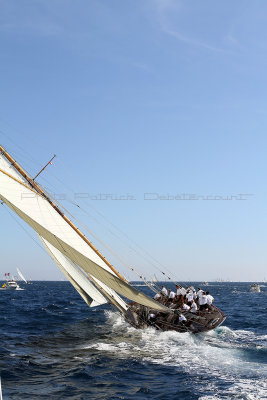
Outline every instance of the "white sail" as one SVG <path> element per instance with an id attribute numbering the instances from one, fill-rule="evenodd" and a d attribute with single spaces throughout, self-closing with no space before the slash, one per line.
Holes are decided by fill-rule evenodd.
<path id="1" fill-rule="evenodd" d="M 88 274 L 101 282 L 118 293 L 132 300 L 149 307 L 164 311 L 170 311 L 169 309 L 145 295 L 117 277 L 114 273 L 99 256 L 77 233 L 48 202 L 44 197 L 40 195 L 23 182 L 22 178 L 15 177 L 14 171 L 6 160 L 1 156 L 0 173 L 0 198 L 41 236 L 74 263 L 78 265 Z M 13 179 L 10 175 L 14 176 Z"/>
<path id="2" fill-rule="evenodd" d="M 89 280 L 87 276 L 71 261 L 66 257 L 58 250 L 43 238 L 39 236 L 40 239 L 45 248 L 52 258 L 56 263 L 60 269 L 64 274 L 70 281 L 75 288 L 88 305 L 90 307 L 98 306 L 107 303 L 107 301 L 103 295 L 99 292 Z"/>
<path id="3" fill-rule="evenodd" d="M 106 299 L 99 290 L 97 290 L 93 284 L 88 280 L 90 280 L 96 283 L 100 289 L 103 289 L 104 293 L 106 293 L 119 304 L 125 312 L 128 308 L 127 304 L 118 296 L 116 292 L 109 288 L 101 282 L 89 275 L 87 275 L 76 265 L 42 237 L 38 235 L 45 248 L 61 270 L 70 281 L 83 298 L 87 304 L 91 307 L 98 306 L 107 303 Z"/>
<path id="4" fill-rule="evenodd" d="M 18 267 L 17 270 L 18 274 L 23 281 L 27 284 L 28 282 L 27 281 L 20 270 L 19 269 Z"/>

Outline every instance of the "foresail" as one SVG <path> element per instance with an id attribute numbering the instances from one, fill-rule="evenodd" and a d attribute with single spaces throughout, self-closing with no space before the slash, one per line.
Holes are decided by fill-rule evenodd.
<path id="1" fill-rule="evenodd" d="M 148 297 L 117 277 L 114 273 L 105 263 L 83 240 L 66 222 L 46 200 L 32 189 L 26 185 L 19 182 L 0 170 L 0 196 L 3 201 L 26 222 L 40 235 L 75 264 L 79 265 L 86 273 L 97 279 L 111 289 L 125 297 L 132 300 L 149 307 L 167 312 L 171 312 L 168 308 Z"/>
<path id="2" fill-rule="evenodd" d="M 39 235 L 38 235 L 43 245 L 49 254 L 56 263 L 60 269 L 69 280 L 84 300 L 88 305 L 90 307 L 99 306 L 103 304 L 107 303 L 107 301 L 103 295 L 99 292 L 89 280 L 87 276 L 71 261 L 58 250 L 43 238 Z"/>

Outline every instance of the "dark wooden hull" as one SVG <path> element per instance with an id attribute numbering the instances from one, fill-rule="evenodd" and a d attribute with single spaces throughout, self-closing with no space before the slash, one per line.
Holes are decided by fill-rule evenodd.
<path id="1" fill-rule="evenodd" d="M 127 322 L 136 328 L 140 329 L 144 329 L 150 326 L 153 326 L 157 329 L 163 331 L 168 331 L 173 330 L 179 332 L 188 332 L 197 333 L 206 332 L 214 329 L 220 325 L 224 321 L 226 317 L 224 313 L 214 305 L 210 306 L 209 310 L 199 311 L 196 314 L 179 310 L 175 310 L 171 313 L 158 313 L 155 311 L 136 303 L 131 305 L 124 316 Z M 183 322 L 179 322 L 179 315 L 180 311 L 186 317 L 187 321 Z M 152 319 L 149 319 L 149 313 L 156 313 L 156 318 Z"/>

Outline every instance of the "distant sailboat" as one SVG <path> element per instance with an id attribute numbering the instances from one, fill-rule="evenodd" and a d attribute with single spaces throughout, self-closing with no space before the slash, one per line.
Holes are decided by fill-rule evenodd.
<path id="1" fill-rule="evenodd" d="M 87 304 L 91 307 L 98 306 L 109 302 L 115 306 L 129 323 L 135 327 L 143 329 L 151 324 L 151 315 L 158 315 L 157 323 L 153 325 L 160 330 L 174 330 L 180 332 L 190 331 L 196 333 L 213 329 L 222 323 L 225 318 L 225 314 L 212 304 L 208 311 L 194 313 L 183 311 L 187 323 L 180 319 L 182 310 L 178 309 L 174 310 L 162 303 L 153 299 L 137 289 L 128 282 L 94 246 L 66 215 L 47 192 L 35 181 L 45 167 L 33 178 L 24 170 L 4 148 L 0 146 L 0 198 L 8 207 L 25 221 L 38 235 L 43 245 L 52 258 Z M 155 278 L 152 286 L 145 282 L 151 289 L 157 283 Z M 132 300 L 129 304 L 126 299 Z"/>
<path id="2" fill-rule="evenodd" d="M 21 279 L 27 284 L 28 282 L 27 281 L 20 270 L 18 269 L 20 268 L 17 268 L 17 272 Z"/>

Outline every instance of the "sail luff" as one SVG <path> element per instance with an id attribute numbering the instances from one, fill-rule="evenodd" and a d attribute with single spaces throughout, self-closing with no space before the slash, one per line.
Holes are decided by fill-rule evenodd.
<path id="1" fill-rule="evenodd" d="M 11 164 L 26 180 L 36 191 L 44 197 L 55 210 L 75 231 L 93 250 L 106 264 L 121 280 L 126 281 L 112 265 L 95 247 L 86 237 L 75 225 L 59 208 L 48 196 L 42 189 L 30 176 L 13 158 L 0 144 L 0 151 L 3 155 Z M 11 179 L 13 177 L 10 175 Z M 3 170 L 2 172 L 6 173 Z"/>

